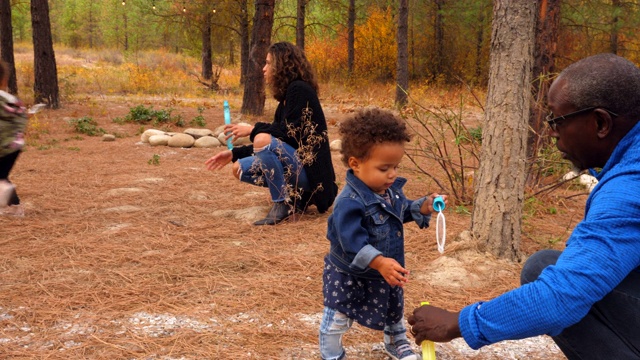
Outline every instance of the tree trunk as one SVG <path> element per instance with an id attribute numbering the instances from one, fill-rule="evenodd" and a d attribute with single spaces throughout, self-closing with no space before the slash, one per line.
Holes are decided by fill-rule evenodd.
<path id="1" fill-rule="evenodd" d="M 14 57 L 13 40 L 13 34 L 11 14 L 11 5 L 10 0 L 0 0 L 0 57 L 8 66 L 9 77 L 8 78 L 8 91 L 17 96 L 18 91 Z"/>
<path id="2" fill-rule="evenodd" d="M 240 37 L 241 41 L 240 52 L 240 59 L 241 71 L 240 84 L 245 84 L 248 70 L 249 68 L 249 51 L 250 47 L 249 30 L 248 7 L 248 0 L 241 0 L 240 3 L 241 7 L 240 24 Z"/>
<path id="3" fill-rule="evenodd" d="M 306 8 L 307 0 L 297 0 L 297 11 L 296 34 L 296 44 L 300 49 L 304 50 L 305 44 L 305 22 Z"/>
<path id="4" fill-rule="evenodd" d="M 211 42 L 212 26 L 211 24 L 212 16 L 211 12 L 206 12 L 204 19 L 204 23 L 202 29 L 202 70 L 202 76 L 205 80 L 209 80 L 213 77 L 212 62 L 212 47 Z"/>
<path id="5" fill-rule="evenodd" d="M 397 58 L 396 79 L 397 83 L 396 92 L 396 104 L 401 106 L 407 103 L 409 83 L 408 64 L 408 15 L 409 9 L 408 0 L 399 0 L 398 19 L 397 42 Z"/>
<path id="6" fill-rule="evenodd" d="M 445 58 L 444 49 L 444 26 L 442 10 L 443 9 L 445 0 L 435 0 L 436 10 L 434 25 L 435 49 L 435 63 L 433 69 L 432 74 L 434 78 L 443 73 L 444 67 L 444 56 Z"/>
<path id="7" fill-rule="evenodd" d="M 127 51 L 129 50 L 128 26 L 128 22 L 127 11 L 123 12 L 123 26 L 124 30 L 123 32 L 124 36 L 123 41 L 124 50 Z"/>
<path id="8" fill-rule="evenodd" d="M 612 7 L 613 13 L 610 34 L 610 52 L 617 55 L 618 53 L 618 41 L 619 25 L 620 27 L 619 20 L 619 16 L 622 10 L 621 8 L 621 4 L 620 0 L 612 0 Z"/>
<path id="9" fill-rule="evenodd" d="M 355 7 L 355 0 L 349 0 L 347 32 L 348 32 L 348 73 L 350 77 L 353 73 L 355 57 L 355 22 L 356 18 Z"/>
<path id="10" fill-rule="evenodd" d="M 533 82 L 533 94 L 529 121 L 530 129 L 528 140 L 528 155 L 531 164 L 535 159 L 541 146 L 545 145 L 541 140 L 550 138 L 539 136 L 546 131 L 544 120 L 547 113 L 546 102 L 546 98 L 551 81 L 551 76 L 555 71 L 555 55 L 557 50 L 558 38 L 558 32 L 560 20 L 560 0 L 541 0 L 539 4 L 538 15 L 536 23 L 534 57 L 532 76 Z M 536 177 L 536 173 L 530 175 Z"/>
<path id="11" fill-rule="evenodd" d="M 485 19 L 484 10 L 480 8 L 478 15 L 478 26 L 476 34 L 476 40 L 475 57 L 476 55 L 475 64 L 475 78 L 479 80 L 481 77 L 483 72 L 482 63 L 483 63 L 482 58 L 482 54 L 484 39 L 485 39 L 484 34 L 484 25 Z"/>
<path id="12" fill-rule="evenodd" d="M 51 108 L 55 109 L 59 108 L 59 93 L 56 64 L 52 41 L 48 2 L 47 0 L 31 0 L 31 12 L 33 39 L 34 57 L 34 95 L 36 103 L 46 103 Z"/>
<path id="13" fill-rule="evenodd" d="M 243 102 L 241 110 L 242 114 L 255 115 L 262 115 L 264 111 L 265 97 L 265 87 L 263 74 L 262 70 L 266 62 L 266 57 L 270 41 L 274 18 L 274 12 L 275 0 L 256 0 L 255 5 L 256 9 L 254 17 L 251 41 L 251 48 L 249 60 L 249 64 L 243 96 Z"/>
<path id="14" fill-rule="evenodd" d="M 531 89 L 530 85 L 534 40 L 534 29 L 536 14 L 536 2 L 528 0 L 494 0 L 490 69 L 486 108 L 482 136 L 482 147 L 479 168 L 475 183 L 475 205 L 472 215 L 471 232 L 481 246 L 481 251 L 487 251 L 497 256 L 510 259 L 518 259 L 521 233 L 522 211 L 524 196 L 526 148 Z"/>
<path id="15" fill-rule="evenodd" d="M 232 67 L 233 66 L 236 64 L 235 59 L 235 44 L 233 40 L 231 39 L 229 39 L 229 63 Z"/>

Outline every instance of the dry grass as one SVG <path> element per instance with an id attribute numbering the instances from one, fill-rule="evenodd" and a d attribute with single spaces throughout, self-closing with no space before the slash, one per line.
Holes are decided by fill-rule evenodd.
<path id="1" fill-rule="evenodd" d="M 157 147 L 139 144 L 139 125 L 112 123 L 112 119 L 126 115 L 130 108 L 144 103 L 159 108 L 171 106 L 187 120 L 196 115 L 196 105 L 207 105 L 204 114 L 210 129 L 223 123 L 221 94 L 198 98 L 196 89 L 185 98 L 168 96 L 131 96 L 77 93 L 58 111 L 45 110 L 30 122 L 28 147 L 18 160 L 12 176 L 27 212 L 24 218 L 0 217 L 0 351 L 4 359 L 317 359 L 317 334 L 322 308 L 321 275 L 323 257 L 329 246 L 325 238 L 327 214 L 306 213 L 299 222 L 275 227 L 254 227 L 249 220 L 236 219 L 233 212 L 258 205 L 268 210 L 268 191 L 232 180 L 228 169 L 214 173 L 206 172 L 203 162 L 218 150 Z M 516 286 L 520 264 L 499 261 L 472 251 L 473 245 L 453 241 L 454 235 L 469 227 L 469 215 L 455 213 L 452 207 L 446 211 L 449 243 L 444 256 L 437 253 L 433 228 L 422 231 L 409 224 L 406 231 L 407 267 L 413 272 L 406 290 L 406 313 L 426 298 L 434 304 L 455 310 L 472 301 L 488 299 Z M 375 103 L 383 105 L 390 91 L 375 87 L 358 97 L 336 87 L 323 85 L 323 102 L 330 126 L 330 140 L 336 138 L 335 124 L 355 107 Z M 560 248 L 562 243 L 546 244 L 544 239 L 563 236 L 578 220 L 584 198 L 570 198 L 556 216 L 542 214 L 537 220 L 548 224 L 522 240 L 526 252 L 549 246 Z M 464 288 L 433 283 L 429 275 L 442 258 L 461 259 L 462 266 L 481 280 Z M 351 355 L 365 359 L 385 359 L 377 345 L 382 334 L 357 326 L 344 339 Z M 108 132 L 120 135 L 116 142 L 103 142 L 97 137 L 78 136 L 64 119 L 91 116 Z M 405 192 L 412 199 L 434 190 L 405 161 L 402 172 L 410 180 Z M 341 187 L 345 170 L 335 153 L 334 164 Z M 560 190 L 545 202 L 553 203 L 566 196 Z M 233 108 L 237 109 L 242 98 L 229 96 Z M 271 114 L 275 104 L 269 101 L 266 113 Z M 155 154 L 160 164 L 148 164 Z"/>

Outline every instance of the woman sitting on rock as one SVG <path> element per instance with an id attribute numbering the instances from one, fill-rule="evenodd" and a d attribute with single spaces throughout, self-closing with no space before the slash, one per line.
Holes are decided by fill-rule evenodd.
<path id="1" fill-rule="evenodd" d="M 233 161 L 232 174 L 241 181 L 260 186 L 268 187 L 274 204 L 265 218 L 254 223 L 254 225 L 275 225 L 304 210 L 309 205 L 315 205 L 320 213 L 325 212 L 332 204 L 337 194 L 337 188 L 327 134 L 327 125 L 318 96 L 318 87 L 313 70 L 301 49 L 289 42 L 281 42 L 270 45 L 263 70 L 266 83 L 279 103 L 272 123 L 257 122 L 254 126 L 235 124 L 226 125 L 224 129 L 227 138 L 249 136 L 253 145 L 242 146 L 220 152 L 204 162 L 209 170 L 219 169 Z"/>

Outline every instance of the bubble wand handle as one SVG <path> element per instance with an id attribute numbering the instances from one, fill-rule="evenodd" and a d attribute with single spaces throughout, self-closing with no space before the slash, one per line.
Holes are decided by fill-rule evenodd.
<path id="1" fill-rule="evenodd" d="M 231 124 L 230 110 L 229 105 L 227 100 L 225 100 L 223 105 L 224 109 L 224 114 L 225 124 Z M 227 146 L 229 150 L 233 149 L 232 139 L 234 138 L 230 137 L 227 141 Z"/>
<path id="2" fill-rule="evenodd" d="M 425 340 L 421 342 L 422 356 L 422 360 L 436 360 L 435 345 L 434 341 Z M 420 306 L 425 305 L 429 305 L 429 302 L 425 301 L 423 301 Z"/>

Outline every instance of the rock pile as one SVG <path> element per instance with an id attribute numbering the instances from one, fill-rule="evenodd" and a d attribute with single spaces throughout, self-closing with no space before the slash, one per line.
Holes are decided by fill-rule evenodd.
<path id="1" fill-rule="evenodd" d="M 187 148 L 193 147 L 200 148 L 211 148 L 221 146 L 226 146 L 225 135 L 223 131 L 225 125 L 222 125 L 213 130 L 207 129 L 191 128 L 185 129 L 182 133 L 172 132 L 167 132 L 155 129 L 148 129 L 141 134 L 141 142 L 148 143 L 152 146 L 163 146 Z M 232 140 L 232 145 L 237 146 L 252 144 L 248 137 L 240 137 Z M 239 123 L 242 125 L 251 125 L 246 123 Z"/>

